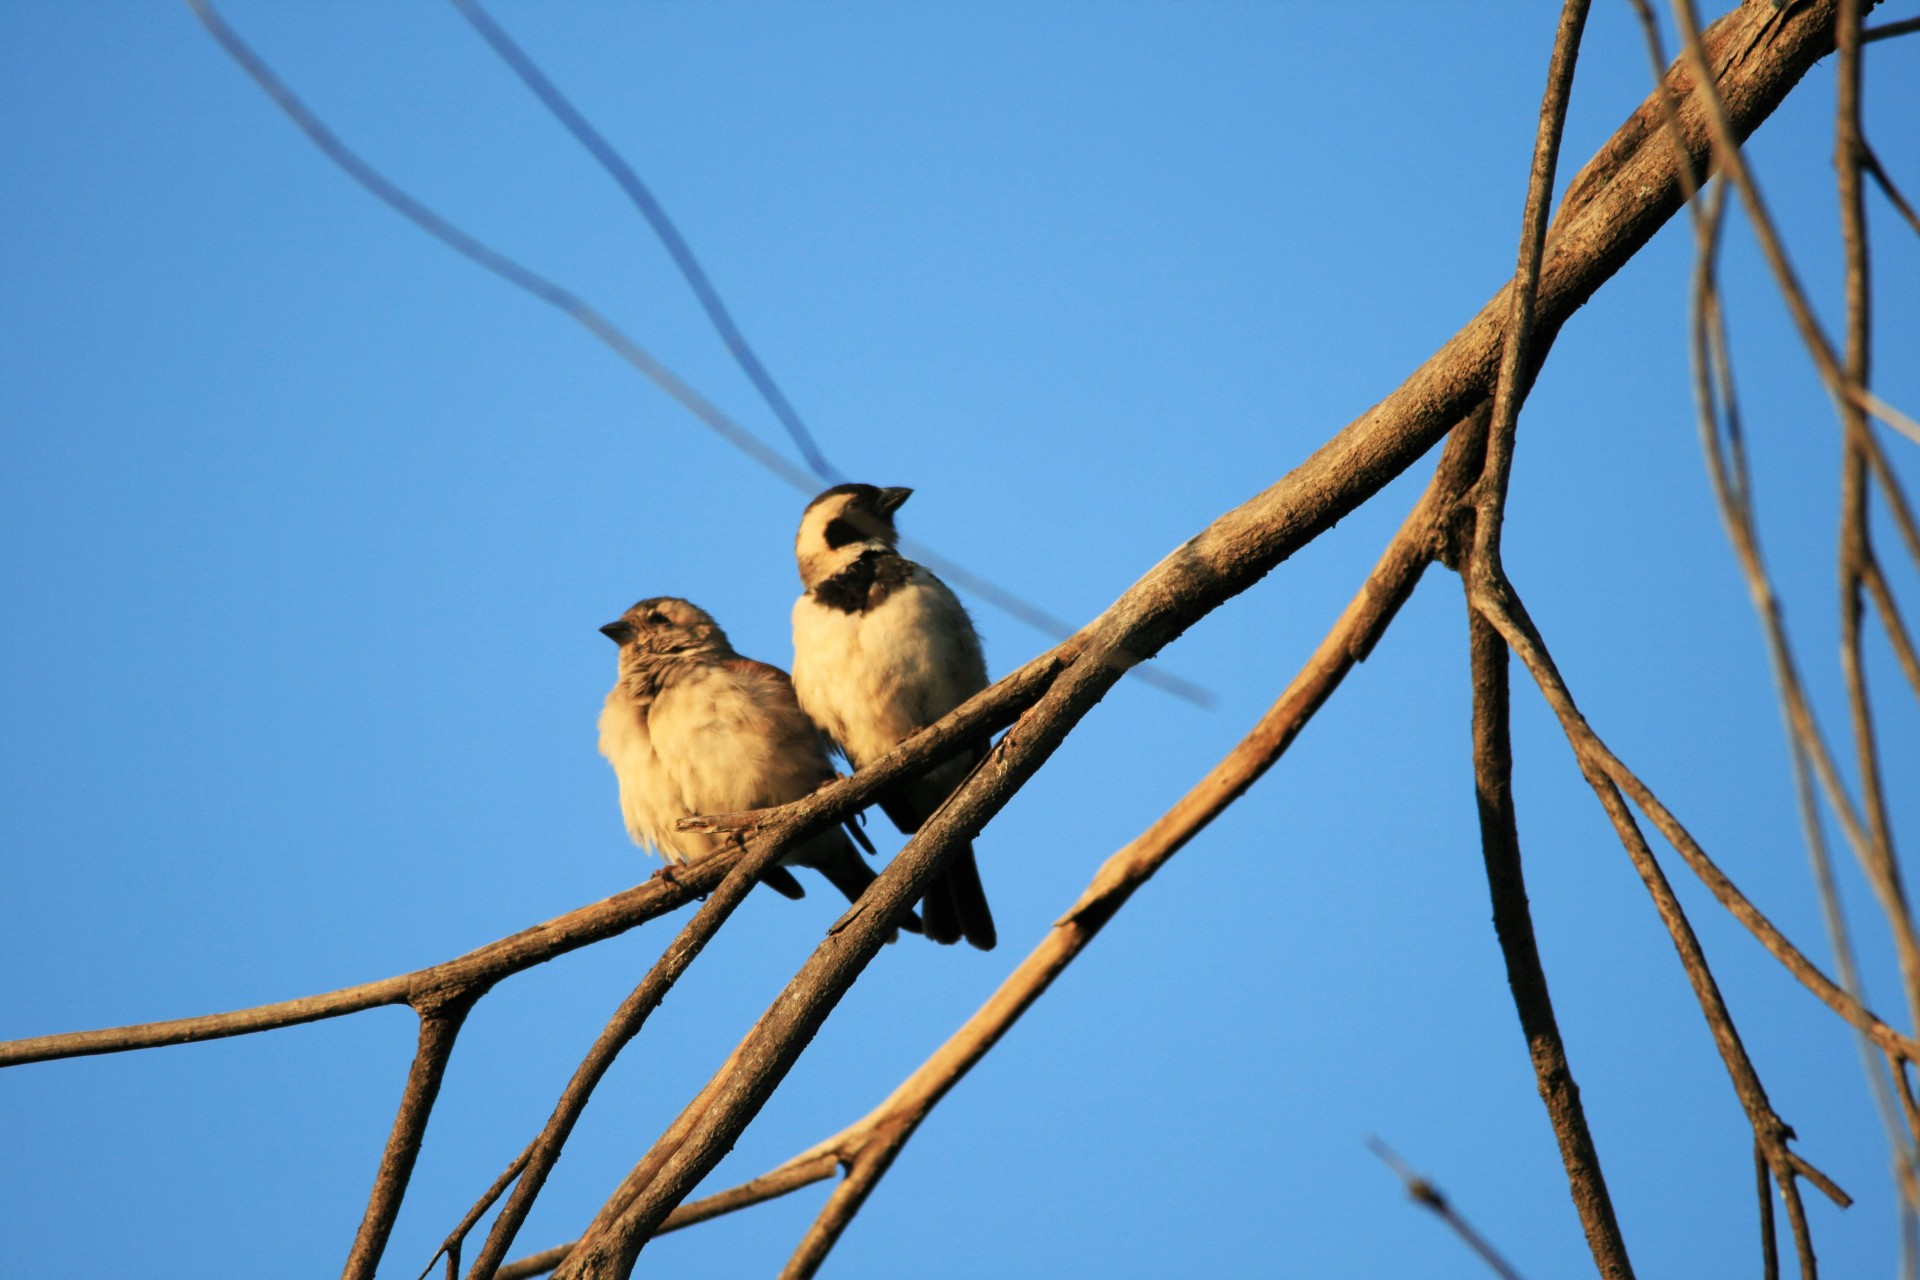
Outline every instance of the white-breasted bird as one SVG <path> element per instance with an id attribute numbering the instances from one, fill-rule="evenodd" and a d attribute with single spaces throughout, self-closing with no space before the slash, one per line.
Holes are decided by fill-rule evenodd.
<path id="1" fill-rule="evenodd" d="M 681 598 L 663 597 L 642 600 L 600 630 L 620 646 L 617 678 L 599 717 L 599 749 L 615 771 L 626 828 L 636 843 L 659 853 L 670 863 L 692 863 L 722 847 L 725 837 L 677 830 L 679 819 L 770 807 L 800 799 L 835 777 L 825 738 L 798 705 L 789 678 L 779 668 L 738 655 L 710 614 Z M 854 902 L 875 876 L 841 828 L 830 828 L 812 837 L 781 860 L 815 869 Z M 790 898 L 805 895 L 792 875 L 776 865 L 761 880 Z M 918 931 L 911 914 L 899 924 Z"/>
<path id="2" fill-rule="evenodd" d="M 856 769 L 882 756 L 903 740 L 938 720 L 988 684 L 981 644 L 970 618 L 950 589 L 926 568 L 899 555 L 893 515 L 913 490 L 844 483 L 815 497 L 801 519 L 795 551 L 805 591 L 794 606 L 794 686 L 801 707 L 831 737 Z M 922 923 L 928 938 L 945 944 L 964 938 L 983 951 L 995 945 L 996 933 L 970 842 L 952 852 L 921 902 Z M 963 781 L 988 747 L 984 740 L 925 774 L 900 785 L 878 801 L 902 832 L 914 833 Z"/>

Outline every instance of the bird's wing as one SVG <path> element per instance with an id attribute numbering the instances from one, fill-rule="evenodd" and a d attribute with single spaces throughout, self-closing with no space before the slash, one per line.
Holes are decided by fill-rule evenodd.
<path id="1" fill-rule="evenodd" d="M 746 657 L 733 657 L 725 660 L 722 664 L 725 669 L 753 681 L 770 692 L 776 690 L 783 700 L 797 704 L 790 678 L 786 672 L 776 666 Z"/>

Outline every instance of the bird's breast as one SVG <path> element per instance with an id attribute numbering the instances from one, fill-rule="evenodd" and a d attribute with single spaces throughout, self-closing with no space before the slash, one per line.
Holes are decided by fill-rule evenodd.
<path id="1" fill-rule="evenodd" d="M 985 684 L 970 626 L 959 613 L 963 630 L 955 627 L 956 602 L 940 599 L 944 592 L 915 582 L 896 589 L 868 609 L 850 612 L 803 595 L 794 608 L 794 686 L 802 708 L 834 738 L 856 766 L 873 760 L 916 731 L 937 720 Z"/>

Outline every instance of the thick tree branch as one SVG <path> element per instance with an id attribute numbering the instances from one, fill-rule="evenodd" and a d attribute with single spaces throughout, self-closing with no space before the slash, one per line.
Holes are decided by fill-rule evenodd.
<path id="1" fill-rule="evenodd" d="M 748 850 L 614 1014 L 565 1088 L 546 1125 L 514 1163 L 519 1169 L 513 1191 L 497 1217 L 471 1270 L 474 1277 L 490 1276 L 502 1262 L 594 1090 L 623 1048 L 636 1036 L 672 986 L 757 883 L 758 877 L 777 861 L 784 849 L 780 843 L 764 842 Z M 865 904 L 856 902 L 851 910 L 858 913 Z"/>

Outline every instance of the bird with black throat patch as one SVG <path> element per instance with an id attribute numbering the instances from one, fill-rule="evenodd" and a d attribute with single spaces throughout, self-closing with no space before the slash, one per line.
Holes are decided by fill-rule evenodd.
<path id="1" fill-rule="evenodd" d="M 796 540 L 796 557 L 805 590 L 794 606 L 794 686 L 801 706 L 858 770 L 939 719 L 988 685 L 981 643 L 969 615 L 950 589 L 928 569 L 898 554 L 894 515 L 913 490 L 844 483 L 824 491 L 805 509 Z M 921 901 L 921 915 L 926 937 L 944 944 L 964 939 L 984 951 L 996 945 L 996 930 L 969 842 L 952 851 Z M 894 787 L 877 802 L 902 832 L 915 833 L 963 781 L 988 748 L 984 739 L 933 769 Z"/>
<path id="2" fill-rule="evenodd" d="M 625 826 L 636 844 L 659 853 L 671 864 L 692 863 L 722 848 L 725 836 L 678 830 L 680 819 L 773 807 L 804 797 L 836 777 L 825 738 L 799 706 L 787 674 L 778 668 L 737 654 L 711 615 L 682 598 L 660 597 L 640 601 L 600 630 L 619 646 L 618 676 L 599 717 L 599 749 L 616 774 Z M 870 850 L 863 833 L 850 826 L 821 831 L 781 860 L 819 871 L 852 903 L 876 877 L 848 837 L 850 833 Z M 778 864 L 762 875 L 761 881 L 789 898 L 804 897 L 804 888 Z M 897 924 L 917 933 L 919 925 L 910 913 Z"/>

